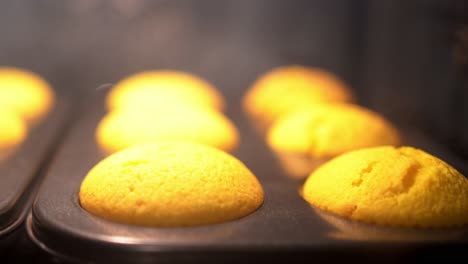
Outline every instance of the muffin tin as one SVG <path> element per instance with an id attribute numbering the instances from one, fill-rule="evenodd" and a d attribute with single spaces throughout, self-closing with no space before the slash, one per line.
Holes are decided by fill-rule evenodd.
<path id="1" fill-rule="evenodd" d="M 10 241 L 12 236 L 11 234 L 22 222 L 27 214 L 28 210 L 41 179 L 40 174 L 45 170 L 44 163 L 52 153 L 51 152 L 60 138 L 60 133 L 64 125 L 68 107 L 64 102 L 61 102 L 54 107 L 46 118 L 42 122 L 31 129 L 26 140 L 12 153 L 0 160 L 0 241 Z"/>
<path id="2" fill-rule="evenodd" d="M 401 229 L 362 224 L 337 217 L 311 207 L 298 194 L 300 183 L 286 176 L 262 138 L 253 128 L 241 110 L 238 102 L 229 102 L 230 111 L 226 114 L 231 117 L 240 130 L 241 145 L 233 154 L 245 163 L 259 179 L 265 191 L 265 200 L 262 207 L 250 215 L 234 221 L 207 226 L 176 228 L 155 228 L 134 226 L 115 223 L 93 216 L 81 208 L 78 199 L 78 193 L 81 182 L 89 170 L 105 156 L 97 147 L 94 135 L 96 126 L 105 113 L 104 104 L 104 94 L 94 94 L 83 116 L 74 126 L 55 158 L 38 195 L 27 221 L 27 230 L 31 239 L 44 250 L 63 261 L 72 261 L 118 263 L 175 262 L 180 261 L 229 262 L 249 261 L 262 262 L 299 260 L 305 257 L 311 260 L 327 260 L 359 257 L 363 260 L 386 261 L 411 261 L 416 259 L 440 257 L 445 260 L 452 258 L 459 259 L 467 257 L 465 250 L 468 245 L 468 228 L 458 228 L 438 230 Z M 466 174 L 467 170 L 458 159 L 420 134 L 405 132 L 407 144 L 419 147 L 444 159 Z"/>

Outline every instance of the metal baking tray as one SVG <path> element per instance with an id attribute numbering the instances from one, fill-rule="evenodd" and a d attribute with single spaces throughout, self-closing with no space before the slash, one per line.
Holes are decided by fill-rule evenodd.
<path id="1" fill-rule="evenodd" d="M 60 138 L 60 134 L 65 123 L 68 107 L 61 99 L 58 99 L 58 103 L 44 120 L 30 130 L 27 138 L 14 152 L 0 160 L 0 241 L 6 242 L 11 240 L 11 232 L 21 224 L 25 218 L 41 178 L 40 176 L 44 163 L 49 157 Z"/>
<path id="2" fill-rule="evenodd" d="M 423 258 L 459 259 L 467 257 L 466 250 L 468 243 L 467 228 L 432 230 L 390 228 L 363 224 L 336 217 L 311 207 L 298 194 L 299 183 L 285 175 L 260 135 L 254 130 L 241 110 L 238 102 L 230 102 L 228 114 L 238 126 L 241 136 L 241 145 L 233 154 L 245 163 L 259 179 L 265 191 L 265 201 L 261 208 L 246 217 L 226 223 L 205 226 L 177 228 L 157 228 L 133 226 L 111 222 L 89 214 L 80 207 L 77 194 L 82 180 L 89 170 L 104 156 L 95 144 L 95 128 L 105 112 L 103 94 L 95 94 L 88 104 L 85 113 L 72 129 L 55 158 L 38 195 L 27 221 L 27 232 L 35 243 L 53 256 L 67 262 L 143 263 L 159 261 L 172 263 L 188 261 L 235 263 L 242 261 L 269 262 L 298 260 L 306 257 L 312 260 L 328 260 L 355 257 L 364 260 L 389 260 L 403 262 Z M 421 147 L 453 163 L 459 161 L 442 148 L 419 136 L 415 136 L 414 145 Z"/>

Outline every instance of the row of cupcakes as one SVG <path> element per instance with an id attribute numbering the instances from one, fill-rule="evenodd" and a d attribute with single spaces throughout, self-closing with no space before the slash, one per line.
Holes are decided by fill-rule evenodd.
<path id="1" fill-rule="evenodd" d="M 80 188 L 79 197 L 81 206 L 87 211 L 99 217 L 120 223 L 158 227 L 191 226 L 213 224 L 233 220 L 247 215 L 258 209 L 263 203 L 264 195 L 262 187 L 252 172 L 239 160 L 227 153 L 237 147 L 239 140 L 239 134 L 236 127 L 222 112 L 225 107 L 223 96 L 212 85 L 198 77 L 187 73 L 172 71 L 148 71 L 133 75 L 117 83 L 107 95 L 106 104 L 109 112 L 100 122 L 96 130 L 96 139 L 100 148 L 110 155 L 95 165 L 85 177 Z"/>
<path id="2" fill-rule="evenodd" d="M 183 72 L 155 70 L 135 74 L 124 79 L 116 84 L 107 96 L 106 103 L 109 113 L 102 119 L 97 128 L 96 139 L 100 147 L 107 153 L 112 153 L 131 146 L 143 143 L 165 141 L 184 141 L 205 144 L 229 152 L 236 148 L 239 143 L 239 134 L 236 127 L 222 112 L 225 106 L 223 96 L 213 85 L 197 76 Z"/>
<path id="3" fill-rule="evenodd" d="M 262 76 L 257 80 L 245 96 L 243 104 L 246 111 L 252 117 L 254 122 L 266 136 L 268 144 L 277 155 L 288 175 L 299 178 L 304 178 L 315 168 L 331 158 L 351 150 L 382 145 L 400 145 L 400 136 L 398 130 L 387 120 L 381 115 L 363 107 L 353 104 L 355 97 L 348 86 L 342 81 L 332 74 L 320 69 L 294 65 L 276 68 Z"/>
<path id="4" fill-rule="evenodd" d="M 244 107 L 261 131 L 265 133 L 268 144 L 276 154 L 288 174 L 301 179 L 308 177 L 300 191 L 304 199 L 315 207 L 346 218 L 374 224 L 409 227 L 450 227 L 468 224 L 468 180 L 462 174 L 445 162 L 421 150 L 410 147 L 395 147 L 401 144 L 401 136 L 397 129 L 381 115 L 363 107 L 353 104 L 354 97 L 348 87 L 333 75 L 322 70 L 298 66 L 288 66 L 275 69 L 259 78 L 244 98 Z"/>

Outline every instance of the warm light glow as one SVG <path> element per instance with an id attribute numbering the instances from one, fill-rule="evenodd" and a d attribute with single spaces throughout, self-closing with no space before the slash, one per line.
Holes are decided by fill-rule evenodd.
<path id="1" fill-rule="evenodd" d="M 286 113 L 301 107 L 309 105 L 312 103 L 337 102 L 351 102 L 353 98 L 352 94 L 347 86 L 333 74 L 320 69 L 300 66 L 287 66 L 274 69 L 262 76 L 255 82 L 246 95 L 243 102 L 245 110 L 255 119 L 267 125 Z"/>
<path id="2" fill-rule="evenodd" d="M 0 107 L 7 107 L 11 110 L 16 112 L 30 124 L 38 123 L 50 110 L 54 103 L 54 94 L 47 82 L 39 76 L 31 72 L 20 69 L 8 67 L 0 67 Z"/>
<path id="3" fill-rule="evenodd" d="M 148 71 L 133 75 L 117 83 L 110 93 L 107 99 L 107 105 L 110 110 L 120 109 L 129 109 L 133 108 L 140 109 L 149 109 L 155 107 L 159 108 L 163 105 L 174 104 L 209 109 L 222 110 L 224 106 L 222 95 L 216 89 L 216 88 L 206 81 L 196 76 L 187 73 L 172 71 Z"/>
<path id="4" fill-rule="evenodd" d="M 6 159 L 14 150 L 17 146 L 23 142 L 27 135 L 27 128 L 25 122 L 21 119 L 19 115 L 14 112 L 7 109 L 0 109 L 0 160 Z"/>
<path id="5" fill-rule="evenodd" d="M 153 109 L 145 111 L 130 110 L 120 111 L 114 111 L 103 118 L 98 127 L 96 133 L 96 138 L 98 143 L 105 152 L 110 153 L 135 145 L 139 144 L 164 141 L 185 141 L 209 145 L 227 151 L 231 151 L 238 145 L 239 137 L 236 127 L 231 121 L 220 113 L 210 110 L 205 110 L 183 106 L 169 106 L 158 109 Z"/>

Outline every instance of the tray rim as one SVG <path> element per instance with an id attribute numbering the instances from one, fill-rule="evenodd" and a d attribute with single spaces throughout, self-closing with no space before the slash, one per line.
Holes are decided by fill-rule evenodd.
<path id="1" fill-rule="evenodd" d="M 61 140 L 60 134 L 64 132 L 67 122 L 67 118 L 70 113 L 69 99 L 65 96 L 61 96 L 56 98 L 56 103 L 44 120 L 33 128 L 34 134 L 37 138 L 31 138 L 29 134 L 26 140 L 12 156 L 13 161 L 22 157 L 16 155 L 23 155 L 29 148 L 34 147 L 33 140 L 40 140 L 44 138 L 36 133 L 43 134 L 51 133 L 47 137 L 47 141 L 37 155 L 36 160 L 36 169 L 28 176 L 23 177 L 22 182 L 22 188 L 11 197 L 7 201 L 2 209 L 0 216 L 5 218 L 4 224 L 0 228 L 0 238 L 4 237 L 18 228 L 25 219 L 29 212 L 28 208 L 31 206 L 38 191 L 45 173 L 44 169 L 52 155 L 51 154 L 59 144 Z M 37 129 L 41 130 L 38 133 Z"/>

